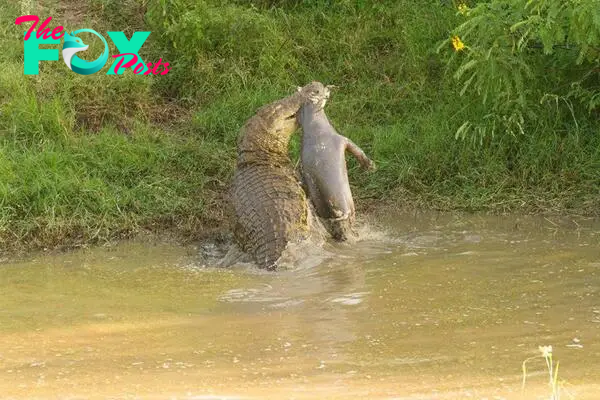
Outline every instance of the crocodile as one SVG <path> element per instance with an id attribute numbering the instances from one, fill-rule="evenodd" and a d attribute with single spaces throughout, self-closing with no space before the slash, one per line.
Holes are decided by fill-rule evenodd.
<path id="1" fill-rule="evenodd" d="M 237 148 L 237 161 L 229 193 L 234 240 L 243 251 L 251 256 L 259 267 L 271 270 L 277 269 L 279 260 L 289 243 L 301 241 L 309 237 L 312 229 L 316 229 L 309 203 L 296 175 L 288 153 L 289 142 L 292 135 L 299 127 L 296 115 L 302 105 L 307 102 L 315 102 L 327 96 L 329 90 L 319 82 L 313 82 L 299 89 L 292 95 L 261 107 L 244 125 L 240 131 Z"/>

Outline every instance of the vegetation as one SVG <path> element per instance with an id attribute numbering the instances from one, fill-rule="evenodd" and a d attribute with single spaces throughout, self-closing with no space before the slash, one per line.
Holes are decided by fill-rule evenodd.
<path id="1" fill-rule="evenodd" d="M 82 243 L 133 234 L 141 228 L 178 231 L 187 235 L 201 234 L 224 224 L 223 195 L 233 168 L 238 130 L 259 106 L 291 93 L 297 86 L 315 80 L 339 86 L 328 106 L 328 114 L 338 130 L 358 142 L 378 163 L 378 172 L 366 175 L 350 160 L 350 172 L 359 205 L 378 202 L 453 210 L 597 213 L 600 208 L 600 50 L 600 9 L 598 0 L 492 0 L 473 3 L 352 0 L 152 0 L 20 1 L 0 0 L 3 46 L 0 65 L 0 249 L 18 245 L 45 246 Z M 147 62 L 168 61 L 172 69 L 167 75 L 137 76 L 129 71 L 120 76 L 104 75 L 110 64 L 94 75 L 81 76 L 67 70 L 63 62 L 41 62 L 39 75 L 23 75 L 23 27 L 14 25 L 15 18 L 28 13 L 53 18 L 50 26 L 64 25 L 69 31 L 88 27 L 102 33 L 113 30 L 153 32 L 139 53 Z M 91 42 L 89 59 L 93 58 L 96 50 Z M 290 152 L 296 156 L 297 140 Z"/>
<path id="2" fill-rule="evenodd" d="M 527 358 L 522 364 L 522 385 L 521 392 L 524 393 L 527 377 L 527 363 L 537 358 L 543 358 L 545 361 L 547 370 L 549 377 L 549 384 L 551 392 L 549 400 L 560 400 L 560 396 L 563 389 L 564 382 L 558 380 L 558 376 L 559 362 L 554 363 L 552 355 L 552 346 L 539 346 L 540 355 Z"/>

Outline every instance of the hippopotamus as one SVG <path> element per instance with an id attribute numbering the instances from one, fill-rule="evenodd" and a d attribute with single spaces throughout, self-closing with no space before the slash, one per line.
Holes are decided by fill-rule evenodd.
<path id="1" fill-rule="evenodd" d="M 324 111 L 324 106 L 329 96 L 329 90 L 325 96 L 316 96 L 310 97 L 297 114 L 298 121 L 302 128 L 301 161 L 301 176 L 308 195 L 315 208 L 317 214 L 333 238 L 338 241 L 345 241 L 357 235 L 352 228 L 355 218 L 355 207 L 349 183 L 345 155 L 346 150 L 356 157 L 363 168 L 371 170 L 375 169 L 375 164 L 365 155 L 364 151 L 349 139 L 339 134 L 329 121 Z"/>

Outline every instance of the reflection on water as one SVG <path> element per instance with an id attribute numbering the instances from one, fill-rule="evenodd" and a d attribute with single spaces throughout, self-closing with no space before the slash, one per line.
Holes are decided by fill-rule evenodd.
<path id="1" fill-rule="evenodd" d="M 566 390 L 577 399 L 597 399 L 600 388 L 600 224 L 586 220 L 445 215 L 386 215 L 386 234 L 363 228 L 364 241 L 351 245 L 330 245 L 309 257 L 311 261 L 278 273 L 266 273 L 244 265 L 228 269 L 212 268 L 194 247 L 129 242 L 116 246 L 56 255 L 40 255 L 26 261 L 0 263 L 0 398 L 164 398 L 347 399 L 363 398 L 386 399 L 549 399 L 544 359 L 529 360 L 526 390 L 521 393 L 521 363 L 537 354 L 539 345 L 552 345 Z"/>

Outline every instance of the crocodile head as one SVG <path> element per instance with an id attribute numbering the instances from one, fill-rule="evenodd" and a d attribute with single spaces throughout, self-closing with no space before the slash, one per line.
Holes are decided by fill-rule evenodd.
<path id="1" fill-rule="evenodd" d="M 314 81 L 303 87 L 298 87 L 298 91 L 304 100 L 304 102 L 314 104 L 317 110 L 321 110 L 324 106 L 330 94 L 330 87 L 326 86 L 319 82 Z M 297 120 L 297 110 L 289 110 L 289 115 L 282 115 L 282 117 L 277 120 L 273 127 L 276 133 L 280 135 L 285 131 L 287 137 L 299 127 Z"/>
<path id="2" fill-rule="evenodd" d="M 299 92 L 300 90 L 304 91 L 306 97 L 309 102 L 316 106 L 315 109 L 319 110 L 323 109 L 330 95 L 332 86 L 326 86 L 319 82 L 315 81 L 308 85 L 303 88 L 298 88 Z"/>

